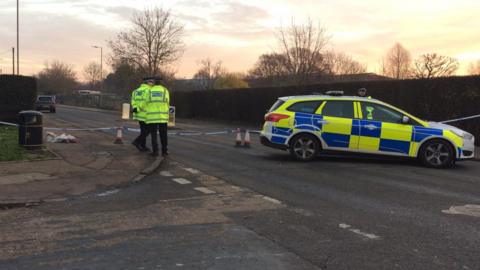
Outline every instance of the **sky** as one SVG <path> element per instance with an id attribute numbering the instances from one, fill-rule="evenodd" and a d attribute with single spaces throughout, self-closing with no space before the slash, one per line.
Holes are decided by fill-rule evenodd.
<path id="1" fill-rule="evenodd" d="M 302 0 L 245 0 L 241 1 L 197 0 L 162 1 L 155 0 L 20 0 L 20 74 L 31 75 L 38 73 L 48 61 L 58 60 L 72 65 L 81 80 L 83 67 L 93 61 L 100 62 L 100 51 L 91 45 L 103 46 L 105 55 L 109 54 L 108 40 L 114 38 L 118 32 L 128 29 L 132 14 L 147 8 L 160 7 L 171 11 L 175 18 L 185 26 L 185 50 L 182 57 L 173 67 L 179 78 L 191 78 L 199 67 L 199 61 L 207 57 L 215 61 L 220 60 L 230 72 L 246 72 L 252 67 L 261 54 L 274 52 L 279 47 L 275 37 L 281 25 L 287 26 L 294 17 L 298 24 L 309 18 L 324 25 L 331 37 L 329 48 L 346 53 L 367 66 L 368 72 L 379 72 L 378 64 L 389 48 L 399 41 L 416 58 L 422 54 L 434 52 L 456 58 L 460 61 L 459 75 L 465 74 L 470 63 L 480 59 L 480 19 L 477 14 L 480 9 L 479 0 Z M 11 49 L 16 43 L 16 0 L 0 0 L 0 68 L 3 73 L 11 73 Z"/>

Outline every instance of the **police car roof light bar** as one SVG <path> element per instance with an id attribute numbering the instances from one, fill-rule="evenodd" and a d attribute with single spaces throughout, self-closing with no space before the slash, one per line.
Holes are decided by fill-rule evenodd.
<path id="1" fill-rule="evenodd" d="M 334 90 L 336 91 L 328 91 L 327 90 L 326 95 L 335 96 L 342 96 L 344 95 L 344 91 Z"/>

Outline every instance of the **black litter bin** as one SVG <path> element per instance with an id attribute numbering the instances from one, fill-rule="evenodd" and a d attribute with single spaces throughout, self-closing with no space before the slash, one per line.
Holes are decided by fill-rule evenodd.
<path id="1" fill-rule="evenodd" d="M 19 114 L 19 144 L 27 148 L 38 148 L 42 146 L 43 142 L 43 113 L 36 111 L 21 111 Z"/>

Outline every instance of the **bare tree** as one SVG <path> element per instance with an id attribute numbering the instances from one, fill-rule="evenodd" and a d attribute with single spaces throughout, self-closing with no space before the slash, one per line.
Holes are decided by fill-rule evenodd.
<path id="1" fill-rule="evenodd" d="M 352 74 L 356 74 L 365 73 L 367 69 L 366 66 L 352 59 L 352 57 L 345 54 L 341 52 L 336 52 L 332 50 L 325 53 L 324 56 L 324 64 L 326 72 L 333 75 Z"/>
<path id="2" fill-rule="evenodd" d="M 425 54 L 421 56 L 415 60 L 413 73 L 416 78 L 424 78 L 428 79 L 436 77 L 440 77 L 449 76 L 453 74 L 458 70 L 459 64 L 458 60 L 450 57 L 446 56 L 439 55 L 435 53 L 431 53 L 429 54 Z"/>
<path id="3" fill-rule="evenodd" d="M 102 75 L 107 73 L 105 71 L 101 72 L 100 68 L 101 70 L 100 64 L 99 64 L 95 62 L 91 62 L 85 66 L 83 70 L 83 74 L 84 78 L 88 81 L 89 84 L 91 89 L 95 88 L 99 82 L 100 82 L 105 78 L 101 78 Z"/>
<path id="4" fill-rule="evenodd" d="M 222 62 L 218 60 L 215 64 L 210 58 L 205 58 L 207 59 L 200 60 L 200 68 L 194 76 L 194 79 L 198 79 L 204 90 L 210 90 L 214 89 L 215 83 L 216 80 L 226 73 L 226 69 L 222 66 Z"/>
<path id="5" fill-rule="evenodd" d="M 288 73 L 286 67 L 286 59 L 285 55 L 280 54 L 276 53 L 269 54 L 262 54 L 258 59 L 253 68 L 249 72 L 249 78 L 272 78 L 284 76 Z"/>
<path id="6" fill-rule="evenodd" d="M 43 70 L 41 70 L 37 76 L 38 78 L 38 86 L 39 92 L 47 94 L 64 94 L 69 93 L 74 90 L 75 86 L 77 85 L 76 74 L 74 71 L 72 66 L 54 59 L 51 63 L 46 62 Z"/>
<path id="7" fill-rule="evenodd" d="M 412 62 L 410 53 L 399 43 L 396 43 L 393 47 L 389 49 L 386 56 L 382 60 L 381 67 L 381 71 L 383 75 L 393 78 L 398 79 L 405 79 L 411 76 L 411 62 Z"/>
<path id="8" fill-rule="evenodd" d="M 468 70 L 468 73 L 471 75 L 480 75 L 480 60 L 475 61 L 477 62 L 470 63 Z"/>
<path id="9" fill-rule="evenodd" d="M 278 38 L 280 45 L 281 54 L 286 57 L 286 67 L 288 75 L 292 77 L 294 83 L 298 85 L 302 85 L 308 82 L 313 77 L 312 75 L 320 73 L 321 62 L 323 61 L 322 54 L 330 39 L 325 28 L 319 23 L 318 26 L 314 26 L 313 21 L 309 18 L 305 24 L 296 24 L 294 19 L 292 19 L 291 25 L 287 28 L 282 27 L 279 31 Z"/>
<path id="10" fill-rule="evenodd" d="M 112 51 L 112 57 L 114 62 L 128 62 L 135 65 L 143 74 L 150 75 L 158 75 L 161 70 L 162 66 L 171 64 L 177 60 L 183 52 L 184 46 L 182 39 L 185 27 L 173 18 L 171 13 L 160 8 L 156 8 L 133 14 L 131 22 L 133 27 L 129 30 L 124 32 L 120 32 L 115 39 L 108 41 Z"/>

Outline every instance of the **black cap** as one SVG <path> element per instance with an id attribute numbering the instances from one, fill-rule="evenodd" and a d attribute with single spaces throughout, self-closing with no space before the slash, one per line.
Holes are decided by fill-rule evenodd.
<path id="1" fill-rule="evenodd" d="M 155 77 L 149 76 L 151 77 L 144 77 L 142 80 L 144 81 L 142 82 L 155 81 Z"/>
<path id="2" fill-rule="evenodd" d="M 163 78 L 158 76 L 156 76 L 155 78 L 154 76 L 155 84 L 159 84 L 162 80 L 163 82 Z"/>

